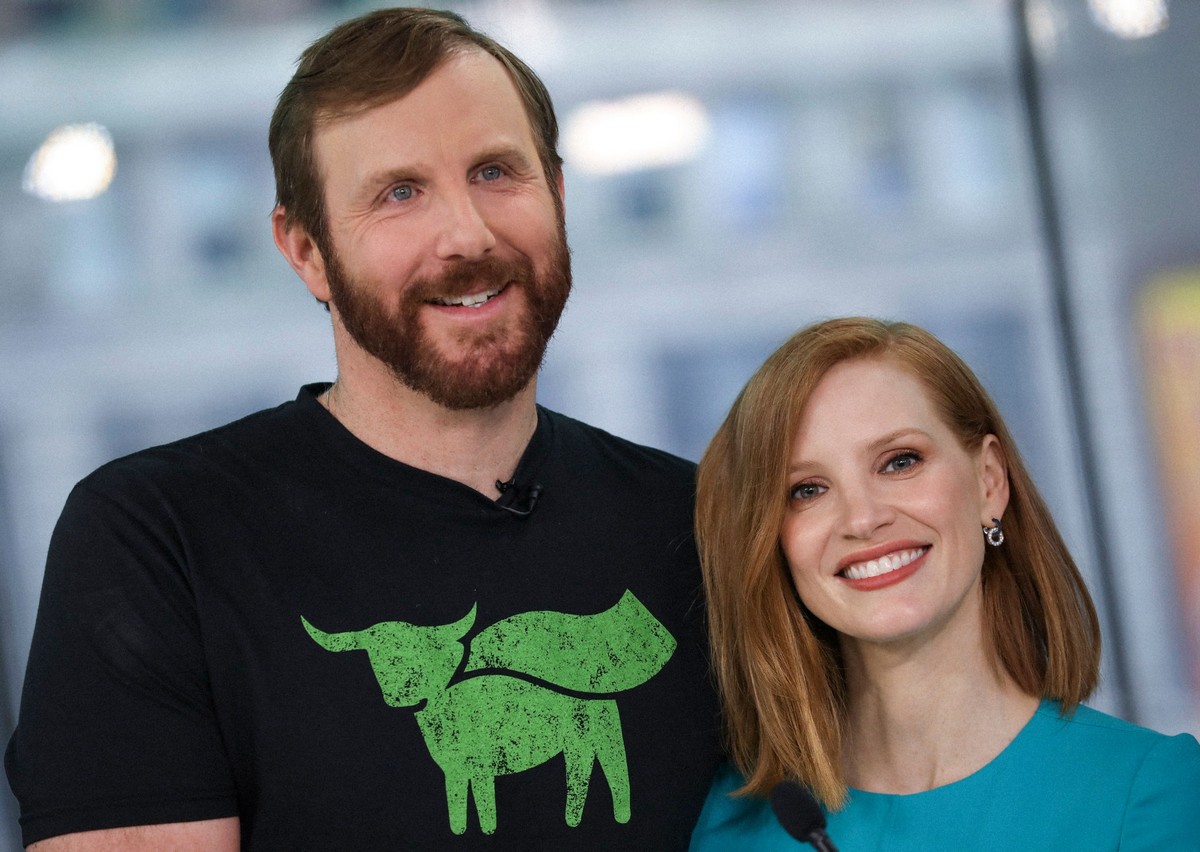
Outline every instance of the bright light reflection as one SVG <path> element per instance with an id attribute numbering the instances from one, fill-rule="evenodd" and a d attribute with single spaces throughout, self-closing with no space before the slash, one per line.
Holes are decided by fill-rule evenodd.
<path id="1" fill-rule="evenodd" d="M 609 175 L 678 164 L 695 158 L 708 138 L 709 122 L 706 110 L 696 98 L 679 93 L 659 93 L 636 96 L 616 101 L 588 103 L 580 106 L 566 119 L 563 136 L 564 150 L 571 165 L 589 173 Z"/>
<path id="2" fill-rule="evenodd" d="M 1159 32 L 1166 28 L 1169 19 L 1167 0 L 1089 0 L 1089 6 L 1093 17 L 1098 24 L 1121 38 L 1130 39 L 1144 38 Z"/>
<path id="3" fill-rule="evenodd" d="M 102 194 L 110 186 L 116 170 L 116 157 L 112 138 L 107 129 L 95 123 L 60 126 L 52 132 L 33 155 L 26 167 L 23 184 L 25 191 L 44 199 L 57 202 L 90 199 Z"/>
<path id="4" fill-rule="evenodd" d="M 1062 23 L 1056 10 L 1045 0 L 1034 0 L 1026 9 L 1026 19 L 1031 40 L 1040 58 L 1049 59 L 1058 53 L 1061 37 Z"/>

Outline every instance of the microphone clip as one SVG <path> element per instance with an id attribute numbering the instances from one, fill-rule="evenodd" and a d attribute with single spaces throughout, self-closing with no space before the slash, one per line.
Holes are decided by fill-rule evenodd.
<path id="1" fill-rule="evenodd" d="M 497 504 L 504 510 L 520 517 L 527 517 L 533 512 L 542 491 L 542 485 L 536 482 L 527 487 L 515 486 L 515 477 L 506 482 L 498 479 L 495 484 L 502 496 Z M 514 490 L 513 497 L 510 501 L 505 499 L 510 488 Z"/>

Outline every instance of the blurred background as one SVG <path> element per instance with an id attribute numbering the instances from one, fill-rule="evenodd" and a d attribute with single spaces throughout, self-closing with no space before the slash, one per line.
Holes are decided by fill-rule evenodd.
<path id="1" fill-rule="evenodd" d="M 445 4 L 515 49 L 545 78 L 560 114 L 576 287 L 540 383 L 543 403 L 627 437 L 697 459 L 741 385 L 764 357 L 799 326 L 833 314 L 866 313 L 917 322 L 938 333 L 971 363 L 998 401 L 1098 600 L 1107 641 L 1098 707 L 1161 730 L 1200 732 L 1200 74 L 1200 3 L 1189 0 L 496 0 Z M 293 398 L 301 383 L 335 378 L 328 319 L 274 249 L 268 227 L 274 189 L 265 138 L 270 111 L 302 48 L 338 21 L 383 4 L 341 0 L 0 0 L 0 642 L 0 743 L 12 732 L 49 534 L 71 485 L 103 461 Z M 14 801 L 0 784 L 0 849 L 18 848 Z"/>

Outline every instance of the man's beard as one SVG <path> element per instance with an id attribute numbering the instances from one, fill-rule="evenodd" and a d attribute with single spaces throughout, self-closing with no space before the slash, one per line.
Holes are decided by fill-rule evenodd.
<path id="1" fill-rule="evenodd" d="M 511 261 L 488 256 L 482 260 L 458 262 L 436 278 L 415 279 L 390 310 L 365 282 L 348 276 L 334 247 L 326 252 L 326 274 L 333 303 L 347 332 L 362 349 L 382 362 L 400 382 L 449 410 L 488 408 L 511 399 L 528 384 L 540 368 L 549 341 L 556 328 L 571 289 L 571 269 L 564 224 L 561 218 L 550 252 L 550 266 L 539 276 L 527 255 Z M 461 354 L 454 360 L 441 353 L 422 327 L 420 313 L 432 298 L 452 298 L 507 287 L 519 288 L 527 308 L 516 320 L 482 334 L 464 329 L 449 346 Z"/>

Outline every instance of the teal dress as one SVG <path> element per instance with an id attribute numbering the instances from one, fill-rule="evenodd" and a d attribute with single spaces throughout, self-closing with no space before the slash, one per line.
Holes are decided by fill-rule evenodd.
<path id="1" fill-rule="evenodd" d="M 933 850 L 1122 850 L 1200 850 L 1200 743 L 1191 735 L 1166 736 L 1082 706 L 1069 718 L 1061 717 L 1059 704 L 1044 701 L 1020 733 L 993 761 L 965 779 L 924 792 L 905 796 L 850 790 L 846 808 L 827 815 L 827 833 L 840 852 L 929 852 Z M 780 827 L 765 799 L 727 796 L 743 782 L 728 764 L 718 772 L 692 837 L 691 852 L 722 850 L 797 850 L 812 848 L 789 837 Z"/>

